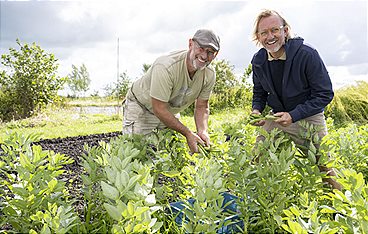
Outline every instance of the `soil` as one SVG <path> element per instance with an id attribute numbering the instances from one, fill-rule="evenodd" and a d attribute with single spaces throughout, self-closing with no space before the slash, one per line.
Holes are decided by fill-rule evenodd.
<path id="1" fill-rule="evenodd" d="M 123 133 L 120 132 L 113 132 L 109 133 L 97 134 L 92 135 L 72 137 L 61 138 L 40 140 L 40 141 L 33 143 L 36 145 L 40 145 L 43 150 L 51 150 L 57 153 L 64 154 L 74 159 L 74 163 L 64 166 L 65 174 L 64 172 L 60 179 L 66 182 L 66 185 L 69 191 L 70 197 L 76 199 L 75 208 L 81 216 L 82 215 L 84 207 L 82 190 L 81 188 L 83 184 L 80 175 L 84 173 L 83 169 L 81 165 L 81 156 L 86 153 L 84 149 L 84 145 L 86 144 L 90 146 L 98 146 L 100 141 L 110 142 L 113 138 L 117 137 Z M 83 216 L 79 217 L 83 220 L 84 218 Z"/>
<path id="2" fill-rule="evenodd" d="M 43 150 L 51 150 L 56 153 L 60 153 L 69 156 L 74 159 L 74 164 L 68 165 L 63 169 L 70 170 L 79 170 L 80 166 L 79 165 L 81 161 L 80 156 L 85 153 L 84 149 L 84 145 L 87 144 L 92 147 L 93 146 L 98 146 L 98 142 L 103 141 L 108 142 L 115 137 L 121 135 L 121 132 L 113 132 L 109 133 L 97 134 L 92 135 L 72 137 L 61 138 L 40 140 L 41 141 L 33 143 L 41 146 Z"/>
<path id="3" fill-rule="evenodd" d="M 75 209 L 79 215 L 82 221 L 84 220 L 83 213 L 84 207 L 82 189 L 81 189 L 83 184 L 80 175 L 85 173 L 81 164 L 81 156 L 86 153 L 84 149 L 84 145 L 86 144 L 90 146 L 98 146 L 100 141 L 110 142 L 113 138 L 117 137 L 123 133 L 120 132 L 112 132 L 108 133 L 98 134 L 83 136 L 71 137 L 51 139 L 46 139 L 38 141 L 33 143 L 35 145 L 40 145 L 43 150 L 51 150 L 57 153 L 64 154 L 75 160 L 72 164 L 66 165 L 62 168 L 66 171 L 58 179 L 65 181 L 69 192 L 70 197 L 77 202 L 74 203 Z M 4 224 L 6 225 L 0 226 L 0 230 L 12 230 L 11 224 Z M 2 151 L 0 147 L 0 157 Z M 0 175 L 0 179 L 4 179 Z"/>

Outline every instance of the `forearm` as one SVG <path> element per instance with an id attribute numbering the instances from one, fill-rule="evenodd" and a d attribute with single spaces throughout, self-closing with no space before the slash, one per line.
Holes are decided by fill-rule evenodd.
<path id="1" fill-rule="evenodd" d="M 180 133 L 185 136 L 186 136 L 192 132 L 176 118 L 168 109 L 167 103 L 164 103 L 157 100 L 152 100 L 153 106 L 153 111 L 156 117 L 169 128 L 174 130 Z"/>
<path id="2" fill-rule="evenodd" d="M 196 128 L 198 133 L 203 132 L 207 132 L 208 128 L 209 110 L 209 108 L 204 108 L 204 107 L 202 108 L 196 108 L 194 114 L 195 121 L 196 125 Z"/>

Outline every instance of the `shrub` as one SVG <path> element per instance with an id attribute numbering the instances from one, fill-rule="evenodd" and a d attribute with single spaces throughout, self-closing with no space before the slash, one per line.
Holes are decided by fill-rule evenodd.
<path id="1" fill-rule="evenodd" d="M 332 102 L 327 107 L 325 111 L 326 116 L 330 117 L 334 119 L 334 125 L 345 126 L 352 121 L 357 124 L 364 124 L 368 123 L 368 83 L 363 81 L 359 81 L 356 86 L 351 86 L 337 90 L 335 93 L 335 96 Z"/>
<path id="2" fill-rule="evenodd" d="M 38 110 L 43 108 L 49 103 L 51 103 L 58 98 L 57 91 L 61 89 L 65 79 L 58 77 L 56 73 L 58 66 L 53 54 L 46 53 L 38 46 L 34 43 L 31 45 L 23 44 L 17 39 L 17 43 L 20 47 L 20 51 L 13 48 L 9 49 L 10 54 L 3 54 L 1 57 L 1 62 L 7 69 L 0 72 L 0 118 L 4 121 L 8 121 L 12 119 L 20 119 L 32 116 Z"/>

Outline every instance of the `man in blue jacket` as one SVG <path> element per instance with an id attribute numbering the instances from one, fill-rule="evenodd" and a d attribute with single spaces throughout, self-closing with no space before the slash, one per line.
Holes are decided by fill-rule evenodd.
<path id="1" fill-rule="evenodd" d="M 254 56 L 252 60 L 253 78 L 254 87 L 253 89 L 252 114 L 261 114 L 267 105 L 271 107 L 274 114 L 279 119 L 273 120 L 263 120 L 255 123 L 256 126 L 261 126 L 268 132 L 275 128 L 277 128 L 290 135 L 291 139 L 297 144 L 302 145 L 306 143 L 299 135 L 302 128 L 297 121 L 304 120 L 309 123 L 321 126 L 321 130 L 318 133 L 320 140 L 327 134 L 327 129 L 324 114 L 324 108 L 332 101 L 334 94 L 330 78 L 324 64 L 317 51 L 313 48 L 305 44 L 303 39 L 299 37 L 292 38 L 289 24 L 286 21 L 280 14 L 272 10 L 265 10 L 257 16 L 255 23 L 253 38 L 257 45 L 263 46 Z M 326 179 L 334 188 L 341 189 L 341 185 L 332 179 Z M 335 175 L 334 171 L 323 166 L 319 166 L 321 171 L 325 171 L 331 176 Z M 257 142 L 263 139 L 263 136 L 258 136 Z"/>

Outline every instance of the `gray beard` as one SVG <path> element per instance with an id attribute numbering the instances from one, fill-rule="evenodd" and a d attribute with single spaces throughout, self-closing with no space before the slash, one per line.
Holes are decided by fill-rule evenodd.
<path id="1" fill-rule="evenodd" d="M 192 63 L 193 67 L 197 70 L 202 70 L 206 68 L 209 64 L 209 62 L 206 63 L 205 66 L 201 67 L 198 67 L 196 61 L 196 59 L 192 61 L 194 62 Z"/>

